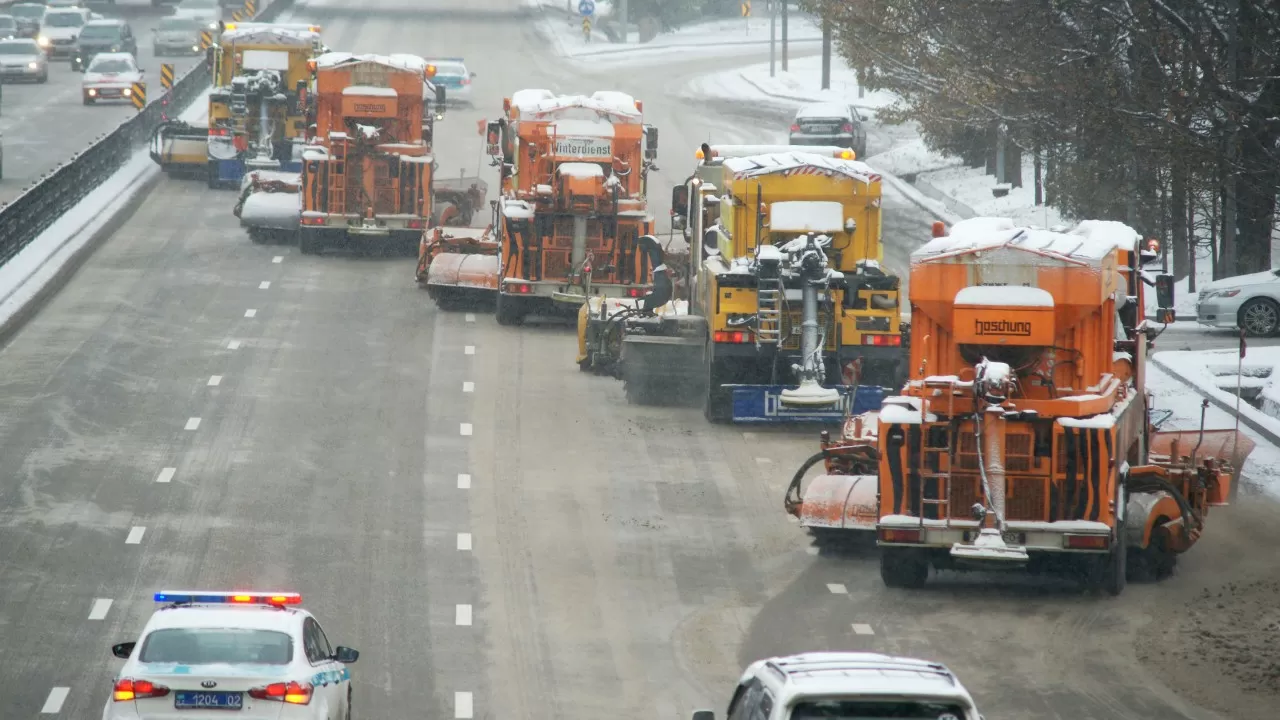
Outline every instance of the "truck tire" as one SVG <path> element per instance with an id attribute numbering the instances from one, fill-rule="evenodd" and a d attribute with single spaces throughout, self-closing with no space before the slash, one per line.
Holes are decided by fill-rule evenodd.
<path id="1" fill-rule="evenodd" d="M 707 352 L 708 358 L 706 375 L 707 379 L 704 406 L 704 416 L 711 423 L 721 424 L 730 422 L 732 418 L 732 392 L 721 387 L 728 378 L 723 363 L 715 360 L 709 348 Z"/>
<path id="2" fill-rule="evenodd" d="M 499 293 L 496 303 L 496 317 L 498 324 L 505 326 L 511 326 L 518 325 L 523 321 L 525 313 L 525 309 L 522 302 L 510 296 Z"/>
<path id="3" fill-rule="evenodd" d="M 929 561 L 919 550 L 905 548 L 883 548 L 880 557 L 880 572 L 882 580 L 888 588 L 919 589 L 926 584 L 929 572 Z"/>

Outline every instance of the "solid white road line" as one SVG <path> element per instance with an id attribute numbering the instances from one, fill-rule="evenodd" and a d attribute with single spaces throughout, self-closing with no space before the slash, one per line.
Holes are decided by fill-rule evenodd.
<path id="1" fill-rule="evenodd" d="M 847 594 L 847 587 L 843 584 L 834 583 L 830 583 L 826 585 L 828 589 L 832 594 Z"/>
<path id="2" fill-rule="evenodd" d="M 473 433 L 473 428 L 472 424 L 468 423 L 462 423 L 460 426 L 460 432 L 462 436 L 471 436 Z"/>
<path id="3" fill-rule="evenodd" d="M 472 533 L 457 533 L 457 550 L 462 551 L 472 551 Z"/>
<path id="4" fill-rule="evenodd" d="M 146 530 L 145 526 L 133 526 L 131 529 L 126 539 L 126 544 L 140 544 Z"/>
<path id="5" fill-rule="evenodd" d="M 185 426 L 185 430 L 192 431 L 197 430 L 201 422 L 201 418 L 197 417 L 189 418 Z"/>
<path id="6" fill-rule="evenodd" d="M 464 382 L 462 390 L 465 393 L 470 393 L 474 391 L 474 382 Z"/>
<path id="7" fill-rule="evenodd" d="M 170 483 L 176 473 L 176 468 L 171 467 L 167 467 L 162 469 L 156 480 L 157 483 Z"/>
<path id="8" fill-rule="evenodd" d="M 270 281 L 262 281 L 259 286 L 259 289 L 265 290 L 270 288 Z"/>
<path id="9" fill-rule="evenodd" d="M 471 692 L 455 692 L 455 713 L 454 717 L 459 720 L 468 720 L 473 718 L 473 697 Z"/>
<path id="10" fill-rule="evenodd" d="M 476 315 L 472 313 L 467 313 L 465 316 L 465 322 L 475 322 L 476 318 Z"/>
<path id="11" fill-rule="evenodd" d="M 475 355 L 475 346 L 469 345 L 464 347 L 464 353 L 467 355 Z"/>
<path id="12" fill-rule="evenodd" d="M 101 620 L 105 618 L 108 613 L 113 602 L 111 599 L 98 598 L 100 599 L 95 599 L 88 617 L 89 620 Z"/>
<path id="13" fill-rule="evenodd" d="M 41 711 L 42 714 L 56 714 L 60 711 L 69 693 L 69 687 L 53 687 Z"/>
<path id="14" fill-rule="evenodd" d="M 875 635 L 874 631 L 869 624 L 852 623 L 852 628 L 855 634 L 860 635 Z"/>
<path id="15" fill-rule="evenodd" d="M 280 264 L 283 260 L 283 256 L 276 256 L 272 258 L 272 263 L 276 264 Z"/>
<path id="16" fill-rule="evenodd" d="M 460 489 L 470 489 L 471 485 L 471 475 L 467 474 L 458 474 L 457 487 Z"/>
<path id="17" fill-rule="evenodd" d="M 222 380 L 223 376 L 219 375 L 214 375 L 210 377 L 208 382 L 208 386 L 212 387 L 220 385 Z"/>
<path id="18" fill-rule="evenodd" d="M 455 610 L 455 624 L 458 626 L 472 626 L 472 606 L 469 604 L 457 604 Z"/>
<path id="19" fill-rule="evenodd" d="M 246 309 L 244 316 L 246 318 L 253 318 L 256 316 L 257 310 L 255 309 Z"/>
<path id="20" fill-rule="evenodd" d="M 241 341 L 237 340 L 233 340 L 228 343 L 227 349 L 232 350 L 238 350 L 241 346 Z"/>

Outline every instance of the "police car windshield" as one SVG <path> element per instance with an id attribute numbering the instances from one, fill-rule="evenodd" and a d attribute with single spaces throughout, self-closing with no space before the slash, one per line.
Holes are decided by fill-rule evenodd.
<path id="1" fill-rule="evenodd" d="M 50 13 L 45 16 L 44 25 L 52 27 L 78 27 L 84 25 L 85 21 L 84 16 L 78 12 L 64 12 L 60 13 Z"/>
<path id="2" fill-rule="evenodd" d="M 134 69 L 128 61 L 121 59 L 101 59 L 92 63 L 88 69 L 88 72 L 97 73 L 121 73 L 132 72 Z"/>
<path id="3" fill-rule="evenodd" d="M 100 26 L 92 25 L 87 25 L 79 37 L 82 40 L 105 39 L 115 39 L 120 37 L 121 33 L 120 26 L 112 25 L 104 25 Z"/>
<path id="4" fill-rule="evenodd" d="M 9 55 L 35 55 L 37 51 L 37 47 L 34 43 L 30 42 L 25 43 L 21 42 L 0 42 L 0 54 Z"/>
<path id="5" fill-rule="evenodd" d="M 172 628 L 153 631 L 144 641 L 138 660 L 144 663 L 173 663 L 185 665 L 222 664 L 260 664 L 285 665 L 292 661 L 292 639 L 287 633 L 254 629 L 212 628 Z"/>
<path id="6" fill-rule="evenodd" d="M 837 700 L 803 701 L 794 706 L 790 715 L 791 720 L 969 720 L 962 705 L 952 702 L 933 702 L 917 700 L 860 700 Z"/>

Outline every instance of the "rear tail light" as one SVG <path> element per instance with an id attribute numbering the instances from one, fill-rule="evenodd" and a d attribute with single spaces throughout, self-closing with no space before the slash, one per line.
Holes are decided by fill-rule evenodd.
<path id="1" fill-rule="evenodd" d="M 313 226 L 324 225 L 324 217 L 303 217 L 301 221 L 303 225 Z"/>
<path id="2" fill-rule="evenodd" d="M 888 334 L 874 335 L 868 334 L 863 336 L 862 341 L 863 345 L 896 347 L 901 345 L 901 335 Z"/>
<path id="3" fill-rule="evenodd" d="M 1086 550 L 1107 550 L 1110 545 L 1110 537 L 1105 535 L 1069 535 L 1064 535 L 1064 545 L 1067 549 Z"/>
<path id="4" fill-rule="evenodd" d="M 410 229 L 423 229 L 423 221 L 416 219 L 414 220 L 409 220 L 407 223 L 407 227 Z"/>
<path id="5" fill-rule="evenodd" d="M 128 678 L 121 678 L 114 684 L 113 701 L 132 701 L 138 699 L 161 697 L 167 696 L 171 690 L 167 687 L 158 685 L 146 680 L 136 680 Z"/>
<path id="6" fill-rule="evenodd" d="M 842 125 L 841 130 L 844 133 L 852 133 L 854 129 L 853 125 L 850 123 L 846 123 Z"/>
<path id="7" fill-rule="evenodd" d="M 713 341 L 717 343 L 735 343 L 739 344 L 749 342 L 751 336 L 749 332 L 743 331 L 717 331 L 713 333 Z"/>
<path id="8" fill-rule="evenodd" d="M 642 297 L 646 294 L 646 290 L 642 288 L 628 288 L 626 292 L 627 292 L 627 297 L 634 298 L 638 298 Z"/>
<path id="9" fill-rule="evenodd" d="M 531 294 L 533 290 L 532 286 L 527 283 L 509 283 L 505 285 L 506 292 L 516 294 Z"/>
<path id="10" fill-rule="evenodd" d="M 881 542 L 888 543 L 919 543 L 921 540 L 921 530 L 917 529 L 908 529 L 882 528 L 879 532 L 879 538 Z"/>
<path id="11" fill-rule="evenodd" d="M 471 81 L 469 77 L 463 77 L 461 80 L 461 84 L 464 85 L 468 85 L 472 82 Z"/>
<path id="12" fill-rule="evenodd" d="M 791 133 L 792 132 L 799 132 L 801 129 L 799 125 L 794 123 L 793 123 L 790 128 Z"/>
<path id="13" fill-rule="evenodd" d="M 256 699 L 282 702 L 291 704 L 308 705 L 313 695 L 313 686 L 308 683 L 291 682 L 285 683 L 273 683 L 266 686 L 250 689 L 247 694 Z"/>

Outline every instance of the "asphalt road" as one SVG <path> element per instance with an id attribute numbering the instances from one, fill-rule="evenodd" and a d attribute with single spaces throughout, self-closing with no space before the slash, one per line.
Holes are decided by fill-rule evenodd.
<path id="1" fill-rule="evenodd" d="M 1182 623 L 1205 589 L 1277 574 L 1275 505 L 1258 497 L 1212 515 L 1213 526 L 1173 579 L 1111 599 L 1081 595 L 1069 585 L 1002 577 L 944 577 L 918 593 L 885 590 L 869 553 L 811 554 L 808 540 L 782 513 L 781 496 L 794 468 L 815 449 L 815 433 L 755 432 L 706 425 L 697 409 L 628 407 L 618 382 L 577 372 L 573 331 L 559 324 L 500 329 L 489 315 L 439 312 L 414 284 L 409 258 L 304 257 L 291 248 L 252 245 L 236 226 L 230 193 L 213 193 L 199 183 L 165 180 L 65 289 L 0 354 L 0 450 L 9 468 L 0 481 L 0 625 L 8 653 L 0 678 L 6 718 L 41 716 L 54 688 L 68 689 L 50 716 L 97 717 L 118 664 L 109 644 L 133 638 L 152 610 L 151 593 L 164 587 L 297 589 L 333 641 L 362 651 L 355 671 L 355 718 L 680 718 L 699 707 L 722 709 L 741 667 L 759 656 L 810 649 L 868 649 L 946 660 L 978 696 L 987 718 L 1270 718 L 1276 698 L 1238 682 L 1227 660 L 1196 666 L 1173 658 L 1201 647 Z M 637 95 L 662 133 L 660 188 L 687 175 L 696 145 L 708 137 L 758 142 L 763 132 L 714 108 L 670 100 L 666 87 L 694 70 L 675 64 L 657 71 L 585 78 L 551 58 L 527 19 L 484 12 L 517 7 L 518 0 L 476 1 L 456 16 L 404 0 L 327 15 L 311 7 L 334 49 L 465 56 L 477 73 L 477 110 L 454 110 L 439 128 L 441 169 L 476 167 L 481 150 L 475 122 L 521 86 L 573 91 L 620 89 Z M 929 217 L 896 203 L 886 210 L 886 239 L 927 235 Z M 102 620 L 88 620 L 97 599 L 113 600 Z M 1263 607 L 1214 596 L 1222 610 Z M 655 192 L 659 218 L 669 197 Z"/>
<path id="2" fill-rule="evenodd" d="M 50 78 L 46 84 L 30 82 L 8 82 L 4 84 L 0 123 L 4 149 L 4 176 L 0 183 L 0 203 L 8 203 L 48 173 L 137 113 L 130 101 L 101 103 L 86 107 L 82 101 L 82 74 L 71 70 L 69 58 L 50 58 Z M 107 17 L 121 17 L 130 23 L 138 42 L 138 65 L 145 71 L 150 103 L 160 99 L 160 64 L 175 64 L 175 78 L 180 77 L 203 56 L 155 57 L 152 51 L 153 30 L 164 15 L 151 8 L 149 0 L 122 0 L 115 6 L 94 6 L 94 10 Z"/>

